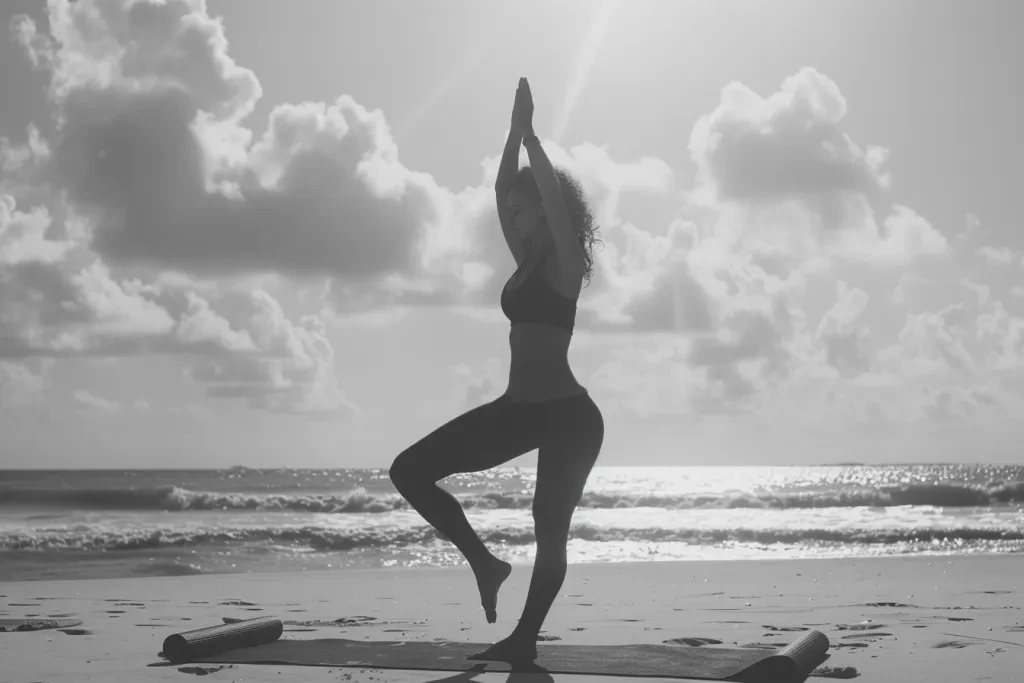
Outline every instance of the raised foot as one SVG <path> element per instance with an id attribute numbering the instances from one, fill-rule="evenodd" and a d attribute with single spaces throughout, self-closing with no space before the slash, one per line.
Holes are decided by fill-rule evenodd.
<path id="1" fill-rule="evenodd" d="M 496 623 L 496 608 L 498 592 L 502 584 L 510 575 L 512 568 L 510 564 L 496 558 L 483 568 L 474 568 L 482 605 L 488 623 Z"/>
<path id="2" fill-rule="evenodd" d="M 532 663 L 537 657 L 536 640 L 513 635 L 511 635 L 481 652 L 470 655 L 468 659 L 506 662 L 512 664 L 519 664 Z"/>

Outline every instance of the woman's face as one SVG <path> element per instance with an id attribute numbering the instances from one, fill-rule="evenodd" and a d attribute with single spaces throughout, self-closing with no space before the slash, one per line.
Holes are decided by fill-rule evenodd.
<path id="1" fill-rule="evenodd" d="M 540 203 L 529 197 L 517 188 L 513 188 L 509 193 L 508 199 L 515 237 L 524 243 L 529 243 L 535 246 L 542 244 L 547 239 L 547 223 Z"/>

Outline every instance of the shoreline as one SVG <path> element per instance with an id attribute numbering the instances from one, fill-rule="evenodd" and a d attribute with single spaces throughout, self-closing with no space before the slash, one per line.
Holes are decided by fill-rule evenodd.
<path id="1" fill-rule="evenodd" d="M 177 574 L 132 575 L 108 577 L 43 578 L 35 579 L 3 579 L 2 585 L 107 581 L 180 580 L 186 579 L 199 580 L 221 577 L 271 576 L 292 577 L 318 575 L 347 576 L 360 573 L 375 573 L 390 572 L 405 573 L 413 571 L 456 571 L 469 566 L 462 560 L 457 564 L 438 566 L 407 566 L 393 567 L 339 566 L 331 569 L 317 568 L 307 570 L 225 571 L 207 571 Z M 741 557 L 726 559 L 716 558 L 627 560 L 570 562 L 568 567 L 579 566 L 584 567 L 609 565 L 623 567 L 626 571 L 632 566 L 640 566 L 652 564 L 676 564 L 683 565 L 711 563 L 755 565 L 759 563 L 812 562 L 832 562 L 837 563 L 875 561 L 918 561 L 939 562 L 958 558 L 977 557 L 1024 557 L 1024 552 L 987 552 L 886 555 L 824 557 Z M 514 567 L 532 567 L 533 561 L 520 558 L 505 558 Z M 69 556 L 76 551 L 67 551 Z"/>

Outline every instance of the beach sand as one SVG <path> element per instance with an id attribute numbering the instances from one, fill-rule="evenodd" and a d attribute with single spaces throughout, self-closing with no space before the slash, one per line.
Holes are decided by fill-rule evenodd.
<path id="1" fill-rule="evenodd" d="M 978 556 L 955 557 L 585 564 L 573 565 L 542 635 L 564 643 L 589 644 L 659 643 L 678 638 L 709 638 L 726 644 L 779 646 L 790 642 L 800 628 L 824 631 L 832 645 L 826 667 L 855 667 L 860 681 L 1015 681 L 1024 667 L 1024 556 Z M 485 623 L 470 570 L 465 567 L 70 581 L 0 583 L 0 618 L 67 616 L 84 621 L 76 630 L 0 633 L 0 683 L 76 681 L 183 681 L 187 675 L 208 675 L 208 681 L 436 681 L 456 675 L 447 672 L 261 665 L 170 665 L 157 655 L 167 634 L 223 623 L 222 619 L 273 616 L 286 621 L 284 638 L 326 638 L 492 642 L 512 630 L 526 595 L 530 566 L 518 565 L 501 591 L 497 625 Z M 615 677 L 555 675 L 559 682 L 614 681 Z M 507 681 L 508 673 L 466 674 L 476 681 Z"/>

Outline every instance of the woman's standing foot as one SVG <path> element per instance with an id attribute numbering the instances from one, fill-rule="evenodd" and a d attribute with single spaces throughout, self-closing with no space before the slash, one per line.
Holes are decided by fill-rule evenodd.
<path id="1" fill-rule="evenodd" d="M 536 637 L 523 636 L 514 633 L 481 652 L 470 655 L 467 659 L 476 660 L 500 661 L 514 664 L 523 664 L 532 662 L 537 659 Z"/>

